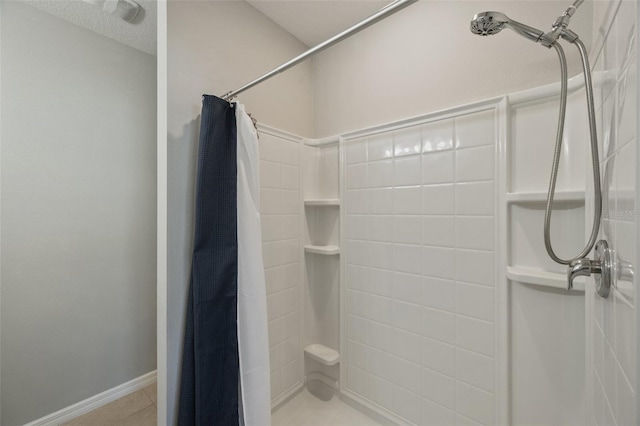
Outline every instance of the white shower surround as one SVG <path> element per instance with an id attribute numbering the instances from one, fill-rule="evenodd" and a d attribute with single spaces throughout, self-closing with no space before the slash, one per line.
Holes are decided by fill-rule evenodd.
<path id="1" fill-rule="evenodd" d="M 496 417 L 495 394 L 505 390 L 499 370 L 501 353 L 495 325 L 500 323 L 495 305 L 500 257 L 493 253 L 500 248 L 498 220 L 500 179 L 496 165 L 505 143 L 504 122 L 506 99 L 497 98 L 347 135 L 342 140 L 343 187 L 342 198 L 348 205 L 341 211 L 345 230 L 342 236 L 343 311 L 342 351 L 345 361 L 341 372 L 343 393 L 400 424 L 454 424 L 459 416 L 490 425 Z M 364 213 L 383 213 L 393 220 L 390 235 L 351 234 L 346 228 L 353 213 L 349 193 L 358 191 L 361 185 L 364 191 L 393 191 L 393 198 L 384 206 L 372 207 Z M 388 264 L 362 249 L 363 259 L 357 259 L 350 252 L 350 245 L 362 244 L 357 240 L 349 240 L 347 236 L 379 241 L 370 243 L 391 250 Z M 417 281 L 417 288 L 398 295 L 398 285 L 369 293 L 367 286 L 372 285 L 381 274 Z M 366 176 L 362 185 L 357 182 L 358 169 L 374 164 L 376 170 L 387 163 L 394 168 L 386 178 Z M 459 234 L 454 229 L 478 220 L 490 221 L 484 235 Z M 417 190 L 417 205 L 398 208 L 395 193 Z M 359 164 L 348 157 L 356 151 L 355 144 L 365 142 L 369 151 L 368 162 Z M 415 221 L 417 237 L 396 235 L 395 223 Z M 366 268 L 372 275 L 362 282 L 351 282 L 349 272 L 364 265 L 383 269 Z M 447 207 L 439 199 L 436 208 L 426 203 L 426 197 L 433 197 L 434 191 L 451 196 Z M 350 334 L 352 322 L 370 326 L 360 339 Z M 442 136 L 451 146 L 424 148 L 422 140 L 442 141 Z M 363 297 L 369 297 L 369 312 L 352 312 Z M 390 145 L 381 155 L 372 157 L 386 134 Z M 426 238 L 448 227 L 442 239 Z M 448 288 L 450 303 L 434 302 L 429 299 L 443 299 Z M 385 216 L 369 215 L 368 219 L 385 220 Z M 375 324 L 376 331 L 389 333 L 386 337 L 371 331 Z M 405 138 L 399 147 L 396 139 L 399 134 Z M 460 299 L 465 296 L 470 299 L 464 305 Z M 392 188 L 370 190 L 371 186 Z M 372 201 L 372 195 L 366 194 L 364 199 Z M 461 332 L 473 330 L 472 336 Z M 360 217 L 353 223 L 367 220 Z M 487 339 L 477 340 L 478 334 Z M 437 262 L 429 261 L 435 255 Z"/>
<path id="2" fill-rule="evenodd" d="M 492 424 L 486 416 L 488 412 L 495 424 L 506 424 L 512 416 L 509 395 L 509 338 L 508 329 L 510 325 L 508 287 L 519 282 L 556 288 L 562 285 L 561 271 L 536 262 L 525 269 L 517 268 L 517 274 L 507 272 L 511 244 L 507 240 L 509 221 L 508 206 L 520 203 L 540 202 L 544 198 L 548 176 L 544 166 L 539 167 L 539 180 L 545 184 L 536 190 L 513 183 L 509 170 L 511 161 L 509 148 L 518 143 L 512 139 L 508 144 L 512 126 L 513 111 L 525 105 L 549 103 L 553 105 L 559 91 L 559 83 L 546 86 L 378 126 L 324 139 L 306 139 L 260 124 L 261 135 L 262 159 L 266 156 L 275 159 L 271 146 L 285 140 L 299 143 L 299 168 L 302 164 L 305 145 L 318 148 L 340 144 L 340 241 L 341 245 L 340 298 L 340 334 L 341 344 L 340 393 L 344 399 L 400 424 L 413 424 L 395 411 L 374 402 L 353 391 L 347 381 L 351 361 L 347 346 L 347 289 L 346 258 L 350 255 L 347 247 L 345 181 L 346 169 L 345 150 L 350 141 L 369 136 L 485 111 L 495 111 L 495 123 L 494 167 L 492 179 L 494 183 L 495 243 L 494 274 L 495 281 L 494 332 L 494 396 L 487 402 L 491 407 L 473 407 L 473 410 L 486 409 L 486 413 L 464 412 L 460 420 L 472 420 L 479 423 Z M 272 395 L 272 406 L 277 407 L 304 385 L 303 353 L 304 331 L 304 276 L 301 263 L 300 279 L 295 309 L 300 322 L 297 331 L 297 354 L 292 362 L 297 367 L 290 372 L 288 386 L 278 385 Z M 558 188 L 560 202 L 574 202 L 584 194 L 584 166 L 568 169 L 561 169 Z M 579 140 L 585 131 L 586 122 L 569 110 L 566 133 Z M 582 85 L 582 77 L 578 76 L 569 81 L 569 108 L 581 105 L 578 90 Z M 298 191 L 300 220 L 297 224 L 301 233 L 304 193 Z M 584 152 L 577 154 L 582 149 L 579 142 L 568 142 L 577 158 L 584 158 Z M 539 125 L 548 127 L 547 131 L 555 131 L 555 120 L 549 119 Z M 304 188 L 303 180 L 311 178 L 303 170 L 298 176 L 300 188 Z M 303 238 L 298 237 L 300 260 L 304 255 Z M 584 235 L 580 233 L 573 238 L 573 244 L 582 244 Z M 557 111 L 550 107 L 545 113 L 552 119 Z M 270 324 L 270 332 L 281 333 L 274 324 Z M 540 154 L 545 157 L 546 147 L 539 147 Z M 263 178 L 273 182 L 273 178 L 263 174 Z M 269 232 L 269 225 L 263 225 L 265 232 Z M 272 366 L 272 373 L 281 368 Z M 551 139 L 542 145 L 554 143 Z M 541 233 L 541 227 L 533 232 Z"/>
<path id="3" fill-rule="evenodd" d="M 260 148 L 260 170 L 262 235 L 266 282 L 272 405 L 276 406 L 285 400 L 299 389 L 303 381 L 302 364 L 302 353 L 303 329 L 300 325 L 302 316 L 302 269 L 301 265 L 302 253 L 302 227 L 300 207 L 302 203 L 300 160 L 302 156 L 302 138 L 261 124 L 259 128 Z"/>

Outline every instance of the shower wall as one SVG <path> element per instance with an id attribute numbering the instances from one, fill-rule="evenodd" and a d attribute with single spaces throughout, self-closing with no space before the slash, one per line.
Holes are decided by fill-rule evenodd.
<path id="1" fill-rule="evenodd" d="M 346 390 L 357 399 L 363 398 L 406 422 L 423 425 L 454 424 L 461 422 L 493 423 L 495 414 L 495 323 L 495 172 L 497 115 L 493 105 L 474 112 L 463 110 L 446 118 L 434 117 L 427 123 L 345 141 L 346 258 L 345 263 L 346 313 Z"/>
<path id="2" fill-rule="evenodd" d="M 585 291 L 567 292 L 564 268 L 549 261 L 544 249 L 542 231 L 547 175 L 539 171 L 550 169 L 558 102 L 558 84 L 509 95 L 497 104 L 499 114 L 491 118 L 486 112 L 470 114 L 469 108 L 481 108 L 473 105 L 429 115 L 431 123 L 420 127 L 391 131 L 398 123 L 373 129 L 366 138 L 348 135 L 345 145 L 346 258 L 344 276 L 346 314 L 346 393 L 364 399 L 413 424 L 448 424 L 452 419 L 487 424 L 585 424 Z M 582 246 L 584 239 L 584 142 L 587 126 L 580 78 L 570 81 L 565 150 L 571 161 L 565 161 L 559 174 L 551 238 L 562 256 Z M 482 141 L 482 136 L 505 141 L 493 157 L 489 139 Z M 485 352 L 464 342 L 471 335 L 485 345 Z M 489 282 L 482 266 L 498 270 Z M 465 137 L 481 146 L 465 147 Z M 484 335 L 476 329 L 482 324 L 490 326 Z M 495 181 L 484 192 L 480 190 L 490 178 Z M 481 210 L 488 199 L 493 210 Z M 450 138 L 456 141 L 451 152 Z M 476 392 L 464 392 L 465 386 Z"/>
<path id="3" fill-rule="evenodd" d="M 263 254 L 267 291 L 268 324 L 271 378 L 271 398 L 275 404 L 302 382 L 302 359 L 301 335 L 302 329 L 301 288 L 300 211 L 301 201 L 300 184 L 301 180 L 300 167 L 301 140 L 279 133 L 260 130 L 261 215 Z"/>
<path id="4" fill-rule="evenodd" d="M 316 136 L 326 136 L 404 118 L 477 100 L 533 88 L 559 80 L 557 57 L 551 52 L 508 32 L 492 37 L 474 37 L 462 25 L 450 28 L 451 22 L 467 22 L 478 11 L 496 9 L 535 27 L 548 28 L 565 6 L 557 2 L 474 2 L 449 3 L 420 2 L 314 58 L 314 99 Z M 542 240 L 543 210 L 557 117 L 558 100 L 552 96 L 537 94 L 524 103 L 521 96 L 509 97 L 507 148 L 511 153 L 504 166 L 510 179 L 503 191 L 513 192 L 508 196 L 497 190 L 497 196 L 504 196 L 505 224 L 505 261 L 511 266 L 536 269 L 530 277 L 511 273 L 508 285 L 508 314 L 504 326 L 509 328 L 511 365 L 509 413 L 512 422 L 547 424 L 583 424 L 587 418 L 587 385 L 584 372 L 587 367 L 584 352 L 589 339 L 585 334 L 585 293 L 579 291 L 569 294 L 562 289 L 565 269 L 548 261 Z M 584 202 L 580 202 L 588 175 L 586 148 L 586 112 L 583 93 L 570 96 L 567 141 L 562 158 L 559 187 L 569 191 L 554 215 L 554 241 L 566 255 L 582 247 L 589 214 Z M 620 1 L 584 2 L 572 20 L 572 27 L 590 48 L 592 38 L 602 45 L 608 29 L 599 30 L 599 22 L 592 24 L 593 17 L 614 22 L 612 12 L 606 14 L 607 8 L 617 10 Z M 634 126 L 635 88 L 628 87 L 624 123 Z M 580 72 L 575 48 L 567 47 L 570 77 Z M 608 38 L 610 61 L 627 46 L 617 48 L 613 31 Z M 359 221 L 347 217 L 346 232 L 365 232 Z M 632 2 L 623 2 L 625 22 L 636 17 Z M 394 238 L 389 226 L 374 229 L 384 238 Z M 358 189 L 347 189 L 347 198 L 356 199 Z M 447 34 L 446 46 L 432 34 Z M 626 86 L 634 86 L 636 77 L 630 74 Z M 638 154 L 630 151 L 624 158 L 627 163 Z M 467 82 L 471 71 L 477 84 Z M 345 273 L 346 286 L 351 278 L 348 269 Z M 628 228 L 635 218 L 621 225 Z M 366 368 L 359 377 L 369 377 Z M 596 100 L 601 105 L 603 100 L 601 93 Z M 426 24 L 433 31 L 423 32 Z M 603 70 L 602 60 L 596 70 Z"/>
<path id="5" fill-rule="evenodd" d="M 586 423 L 585 340 L 585 301 L 584 284 L 580 279 L 575 291 L 566 292 L 566 267 L 552 262 L 545 250 L 543 232 L 546 196 L 555 140 L 559 100 L 559 85 L 555 84 L 509 95 L 508 116 L 509 139 L 505 164 L 508 177 L 506 184 L 506 219 L 503 225 L 506 231 L 506 272 L 508 279 L 508 316 L 510 360 L 510 412 L 512 424 L 545 424 L 582 425 Z M 588 126 L 582 80 L 579 75 L 570 81 L 562 157 L 558 174 L 551 229 L 551 240 L 556 251 L 562 257 L 574 256 L 585 244 L 585 179 L 588 169 L 584 166 Z"/>
<path id="6" fill-rule="evenodd" d="M 601 237 L 606 239 L 613 250 L 617 268 L 614 280 L 615 286 L 606 300 L 593 293 L 593 279 L 589 280 L 587 295 L 589 350 L 590 357 L 587 370 L 592 392 L 588 415 L 591 424 L 604 425 L 625 425 L 638 424 L 638 359 L 637 342 L 640 319 L 637 300 L 638 272 L 638 180 L 637 117 L 638 85 L 637 1 L 613 1 L 597 2 L 594 17 L 594 47 L 591 60 L 595 62 L 594 71 L 601 76 L 596 80 L 598 90 L 596 100 L 597 118 L 601 151 L 601 168 L 603 176 L 603 215 Z M 635 277 L 628 273 L 635 269 Z"/>
<path id="7" fill-rule="evenodd" d="M 1 381 L 1 425 L 21 425 L 52 413 L 156 370 L 156 58 L 36 9 L 20 1 L 1 2 L 2 156 L 0 168 L 1 224 Z"/>

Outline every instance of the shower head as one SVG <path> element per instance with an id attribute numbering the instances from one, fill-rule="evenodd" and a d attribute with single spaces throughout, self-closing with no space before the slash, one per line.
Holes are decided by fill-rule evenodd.
<path id="1" fill-rule="evenodd" d="M 539 42 L 544 34 L 543 32 L 534 28 L 510 19 L 505 14 L 498 12 L 489 11 L 476 14 L 470 24 L 470 29 L 472 33 L 479 35 L 486 36 L 496 34 L 506 27 L 510 28 L 525 37 L 535 42 Z"/>
<path id="2" fill-rule="evenodd" d="M 507 16 L 499 12 L 483 12 L 476 14 L 470 24 L 470 29 L 472 33 L 479 35 L 486 36 L 495 34 L 501 31 L 509 20 Z"/>

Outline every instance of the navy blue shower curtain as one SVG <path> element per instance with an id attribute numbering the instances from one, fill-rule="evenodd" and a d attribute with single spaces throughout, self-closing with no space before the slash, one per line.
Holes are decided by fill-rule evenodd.
<path id="1" fill-rule="evenodd" d="M 239 364 L 237 318 L 238 261 L 237 220 L 237 136 L 235 106 L 215 96 L 204 95 L 203 100 L 197 168 L 196 209 L 194 242 L 183 354 L 178 426 L 218 426 L 239 424 Z"/>

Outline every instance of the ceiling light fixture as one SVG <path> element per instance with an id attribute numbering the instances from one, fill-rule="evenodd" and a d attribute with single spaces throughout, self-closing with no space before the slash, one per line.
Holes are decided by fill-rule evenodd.
<path id="1" fill-rule="evenodd" d="M 125 21 L 130 23 L 134 20 L 138 13 L 140 8 L 139 4 L 132 0 L 82 0 L 97 7 L 110 14 L 115 14 Z"/>

